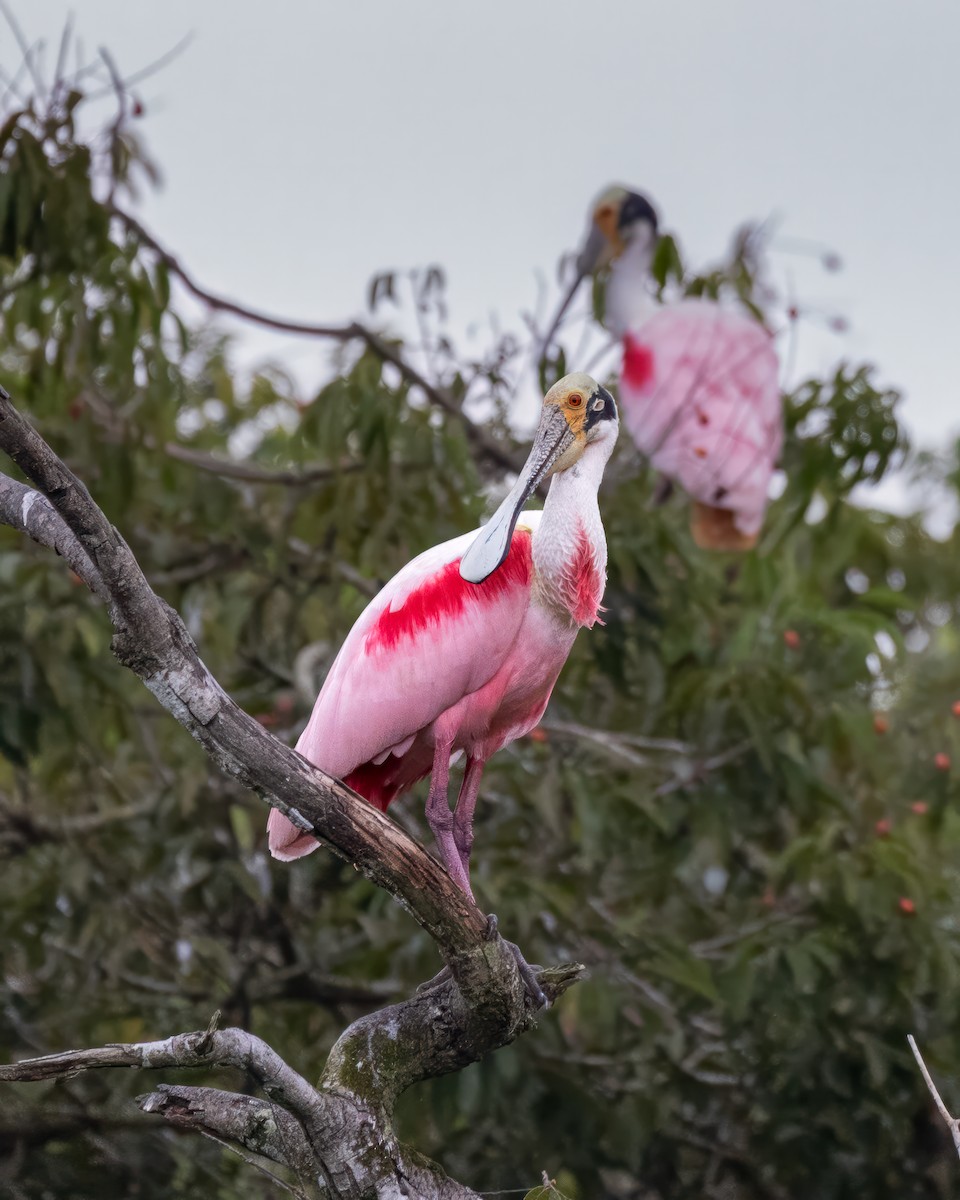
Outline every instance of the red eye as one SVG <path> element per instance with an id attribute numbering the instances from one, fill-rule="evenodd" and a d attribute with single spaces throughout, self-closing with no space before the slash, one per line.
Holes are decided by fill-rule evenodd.
<path id="1" fill-rule="evenodd" d="M 579 407 L 583 402 L 583 397 L 578 393 L 573 393 L 568 398 L 568 402 L 571 407 Z"/>

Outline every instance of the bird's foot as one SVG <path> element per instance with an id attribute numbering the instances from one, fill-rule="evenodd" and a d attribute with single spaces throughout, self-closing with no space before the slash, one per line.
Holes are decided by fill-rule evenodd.
<path id="1" fill-rule="evenodd" d="M 537 977 L 538 967 L 528 963 L 517 945 L 506 939 L 502 939 L 505 945 L 514 957 L 526 993 L 536 1010 L 550 1007 L 550 1001 L 540 986 Z M 450 979 L 452 972 L 446 965 L 439 973 L 429 980 L 417 986 L 415 994 L 422 994 L 429 991 Z M 489 914 L 487 918 L 486 940 L 492 941 L 499 937 L 499 922 L 495 914 Z"/>
<path id="2" fill-rule="evenodd" d="M 444 966 L 439 973 L 427 981 L 418 985 L 415 990 L 418 995 L 429 991 L 450 979 L 452 974 L 449 966 Z"/>
<path id="3" fill-rule="evenodd" d="M 537 967 L 529 964 L 516 944 L 504 938 L 503 942 L 513 955 L 527 995 L 536 1009 L 550 1008 L 550 1001 L 540 986 L 537 977 Z M 495 914 L 489 914 L 487 920 L 487 940 L 491 941 L 499 936 L 499 922 Z"/>

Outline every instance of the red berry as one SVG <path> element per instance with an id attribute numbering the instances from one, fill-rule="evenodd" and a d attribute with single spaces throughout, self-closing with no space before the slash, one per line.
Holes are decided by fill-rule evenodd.
<path id="1" fill-rule="evenodd" d="M 875 825 L 875 832 L 878 837 L 883 838 L 888 838 L 892 830 L 892 823 L 889 818 L 880 818 Z"/>
<path id="2" fill-rule="evenodd" d="M 916 907 L 914 901 L 907 897 L 900 897 L 898 906 L 901 912 L 905 915 L 915 915 L 916 911 Z"/>
<path id="3" fill-rule="evenodd" d="M 928 811 L 928 805 L 922 801 L 916 801 L 911 804 L 911 811 L 917 815 L 925 815 Z"/>
<path id="4" fill-rule="evenodd" d="M 934 765 L 937 770 L 945 772 L 950 770 L 951 764 L 951 760 L 948 754 L 941 752 L 934 755 Z"/>
<path id="5" fill-rule="evenodd" d="M 887 718 L 881 714 L 876 714 L 873 719 L 873 727 L 876 734 L 883 735 L 887 733 L 889 729 L 889 722 Z"/>
<path id="6" fill-rule="evenodd" d="M 958 700 L 953 703 L 952 708 L 952 712 L 954 716 L 960 718 L 960 700 Z"/>
<path id="7" fill-rule="evenodd" d="M 792 629 L 787 629 L 783 635 L 783 640 L 786 646 L 791 649 L 797 649 L 800 645 L 801 640 L 798 632 Z"/>

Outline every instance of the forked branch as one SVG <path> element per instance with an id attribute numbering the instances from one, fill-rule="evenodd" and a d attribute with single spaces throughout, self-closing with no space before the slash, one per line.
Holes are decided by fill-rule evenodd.
<path id="1" fill-rule="evenodd" d="M 511 952 L 438 863 L 392 821 L 282 743 L 235 705 L 204 665 L 180 617 L 151 588 L 130 549 L 78 479 L 14 407 L 8 394 L 0 387 L 0 444 L 39 491 L 0 475 L 0 520 L 57 550 L 107 605 L 114 628 L 113 652 L 198 741 L 221 770 L 252 789 L 390 893 L 409 910 L 434 939 L 450 973 L 405 1002 L 363 1017 L 344 1032 L 330 1055 L 318 1088 L 312 1087 L 260 1040 L 238 1029 L 187 1034 L 159 1041 L 68 1052 L 0 1068 L 0 1081 L 59 1078 L 97 1067 L 239 1066 L 257 1079 L 271 1104 L 212 1089 L 161 1087 L 140 1100 L 144 1110 L 287 1165 L 301 1181 L 300 1193 L 346 1200 L 393 1200 L 414 1195 L 429 1200 L 468 1200 L 476 1196 L 397 1141 L 392 1128 L 392 1105 L 403 1090 L 422 1079 L 458 1070 L 506 1044 L 532 1025 L 534 1015 Z M 581 976 L 582 967 L 574 964 L 538 972 L 539 984 L 552 1001 Z M 283 1114 L 268 1117 L 270 1104 Z"/>

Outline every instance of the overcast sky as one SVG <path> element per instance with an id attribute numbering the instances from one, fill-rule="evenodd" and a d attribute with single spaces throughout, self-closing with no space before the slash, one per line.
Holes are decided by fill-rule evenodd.
<path id="1" fill-rule="evenodd" d="M 812 258 L 780 253 L 776 269 L 806 304 L 849 317 L 851 332 L 841 338 L 804 325 L 799 365 L 815 369 L 840 356 L 875 360 L 883 380 L 906 390 L 906 421 L 921 441 L 941 444 L 946 430 L 960 431 L 958 355 L 960 252 L 960 3 L 956 0 L 815 0 L 790 5 L 769 0 L 524 0 L 366 2 L 210 0 L 11 0 L 29 38 L 56 38 L 69 10 L 90 55 L 101 42 L 111 48 L 124 75 L 139 69 L 192 32 L 192 43 L 168 68 L 142 85 L 145 135 L 164 172 L 164 188 L 143 202 L 147 221 L 207 286 L 294 318 L 338 320 L 361 313 L 368 279 L 377 270 L 439 262 L 448 270 L 454 325 L 462 328 L 495 310 L 508 318 L 535 302 L 537 270 L 553 277 L 558 256 L 581 237 L 588 201 L 608 181 L 625 181 L 649 193 L 694 263 L 719 255 L 743 219 L 780 214 L 784 235 L 824 242 L 843 256 L 845 271 L 831 276 Z M 324 362 L 326 348 L 283 341 L 276 350 L 300 373 Z M 17 57 L 7 30 L 0 31 L 0 60 L 9 67 Z"/>

